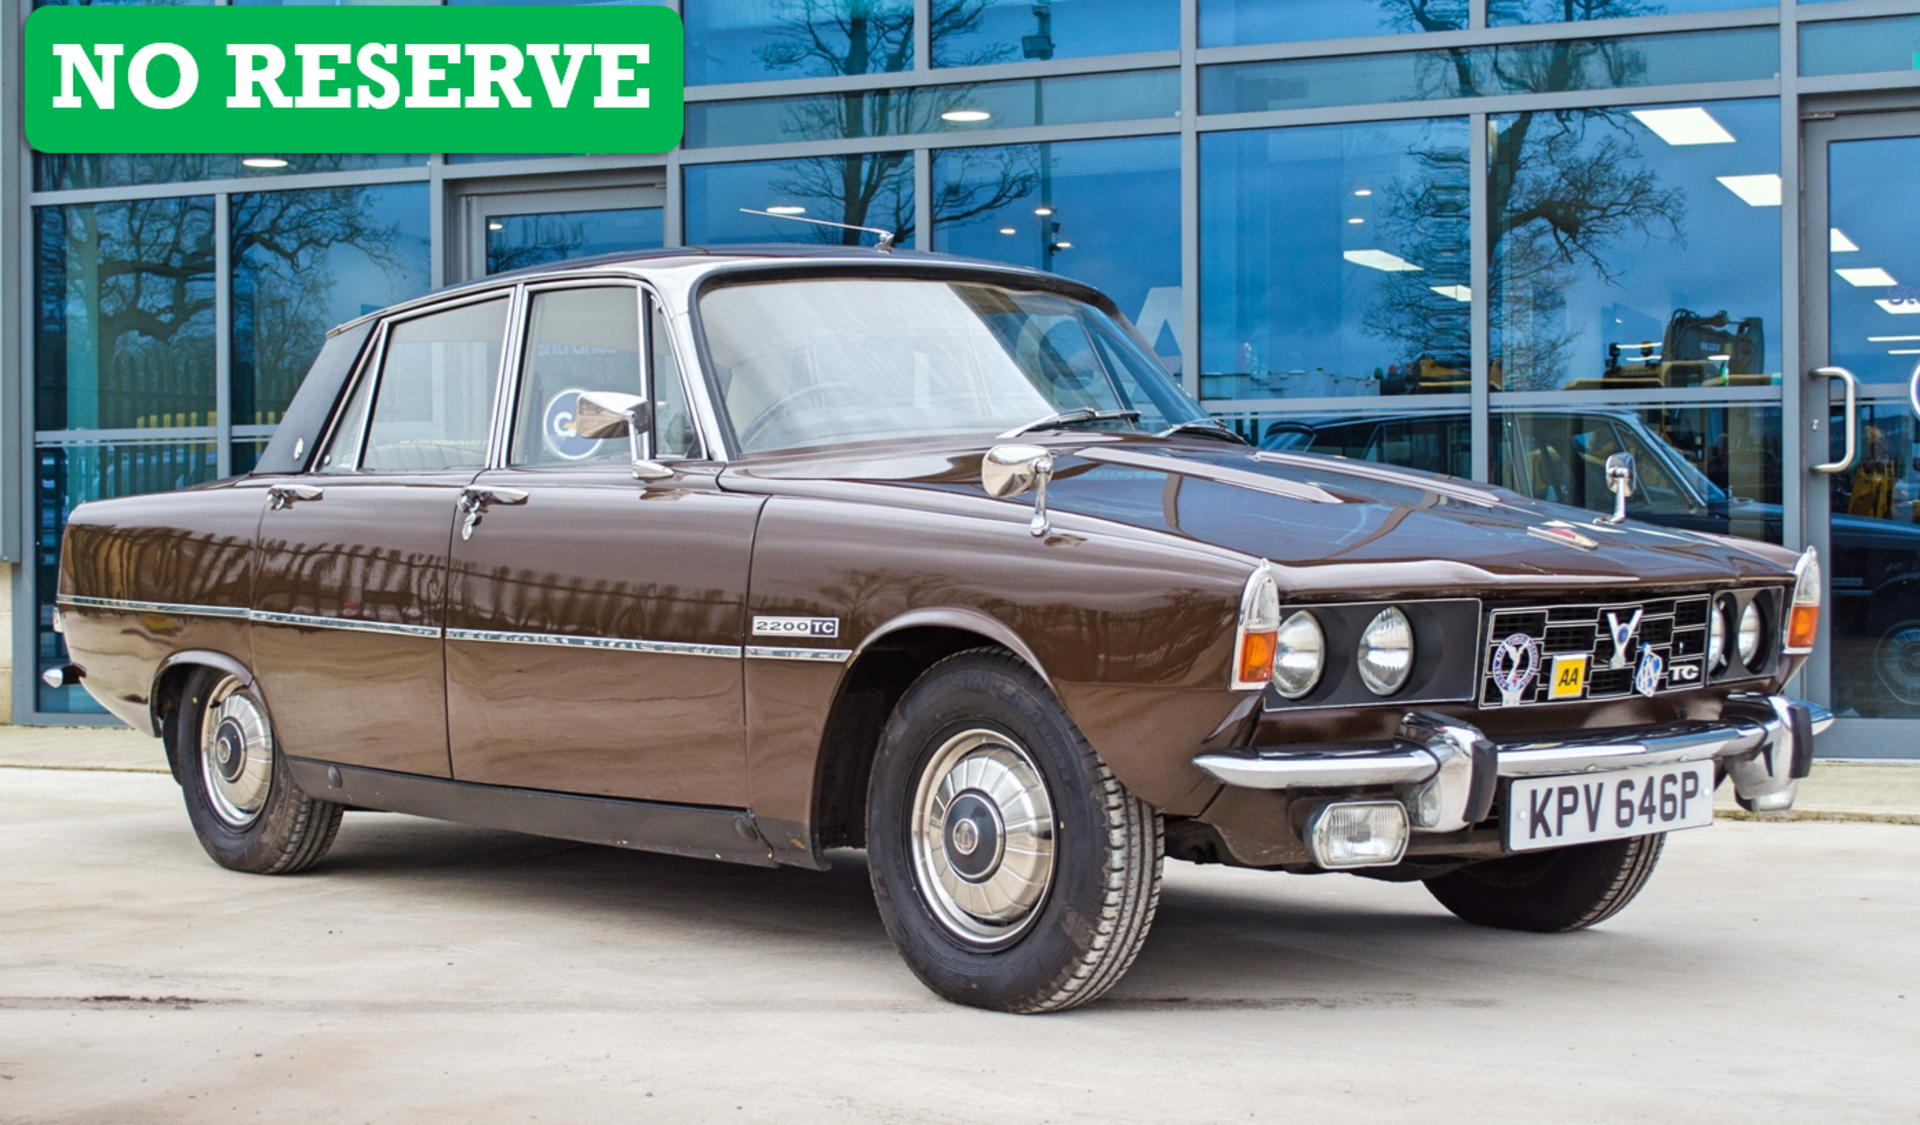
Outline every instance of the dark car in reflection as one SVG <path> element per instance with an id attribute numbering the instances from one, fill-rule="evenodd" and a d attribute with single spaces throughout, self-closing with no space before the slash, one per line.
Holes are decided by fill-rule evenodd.
<path id="1" fill-rule="evenodd" d="M 1725 476 L 1724 441 L 1694 440 L 1699 447 L 1691 457 L 1656 430 L 1639 410 L 1614 408 L 1540 406 L 1495 415 L 1489 472 L 1500 484 L 1535 499 L 1604 512 L 1615 506 L 1603 472 L 1607 456 L 1622 451 L 1634 456 L 1639 483 L 1626 508 L 1632 518 L 1670 527 L 1779 542 L 1783 532 L 1781 504 L 1739 496 L 1716 483 L 1695 462 L 1700 459 Z M 1835 480 L 1830 530 L 1835 690 L 1848 714 L 1913 715 L 1920 706 L 1920 497 L 1906 494 L 1878 432 L 1869 427 L 1860 464 Z M 1260 433 L 1263 448 L 1316 452 L 1467 477 L 1470 417 L 1462 410 L 1418 414 L 1313 416 L 1270 421 Z M 1753 488 L 1778 493 L 1779 469 L 1776 460 L 1751 470 Z"/>
<path id="2" fill-rule="evenodd" d="M 822 870 L 836 848 L 863 848 L 882 920 L 910 968 L 943 997 L 1017 1013 L 1066 1009 L 1101 995 L 1126 973 L 1154 917 L 1164 856 L 1289 872 L 1347 871 L 1421 884 L 1472 923 L 1556 933 L 1607 919 L 1645 885 L 1669 832 L 1712 823 L 1712 791 L 1724 774 L 1749 808 L 1785 809 L 1810 762 L 1818 712 L 1779 693 L 1812 649 L 1821 583 L 1815 554 L 1606 516 L 1440 475 L 1247 445 L 1188 397 L 1106 296 L 1041 272 L 930 255 L 789 247 L 670 250 L 499 275 L 370 315 L 334 331 L 258 464 L 247 475 L 178 492 L 81 504 L 64 531 L 56 621 L 72 661 L 49 672 L 162 742 L 202 847 L 228 869 L 274 875 L 313 868 L 351 808 L 401 812 L 683 856 Z M 1607 470 L 1624 501 L 1633 476 L 1623 460 Z"/>

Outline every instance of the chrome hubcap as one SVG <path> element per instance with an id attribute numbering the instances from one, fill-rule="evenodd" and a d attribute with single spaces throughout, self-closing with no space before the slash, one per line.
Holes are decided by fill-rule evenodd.
<path id="1" fill-rule="evenodd" d="M 203 716 L 200 744 L 203 778 L 210 805 L 221 821 L 235 828 L 245 828 L 257 818 L 265 804 L 271 785 L 273 761 L 271 732 L 265 718 L 251 699 L 242 693 L 239 679 L 228 677 L 214 690 Z"/>
<path id="2" fill-rule="evenodd" d="M 1000 732 L 975 728 L 951 738 L 934 753 L 919 779 L 910 824 L 917 883 L 933 916 L 952 933 L 973 943 L 998 944 L 1013 940 L 1031 923 L 1050 885 L 1054 865 L 1053 812 L 1043 779 L 1025 749 Z"/>

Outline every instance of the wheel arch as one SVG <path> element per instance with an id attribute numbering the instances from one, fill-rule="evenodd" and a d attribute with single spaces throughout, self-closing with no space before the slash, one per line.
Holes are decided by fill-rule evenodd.
<path id="1" fill-rule="evenodd" d="M 213 650 L 184 650 L 168 655 L 159 665 L 154 675 L 152 689 L 148 697 L 151 732 L 162 739 L 170 769 L 177 783 L 181 781 L 181 766 L 177 759 L 176 748 L 168 738 L 166 724 L 179 713 L 181 695 L 195 671 L 209 669 L 225 672 L 236 677 L 256 695 L 271 726 L 271 711 L 254 676 L 244 663 L 230 654 Z"/>
<path id="2" fill-rule="evenodd" d="M 1052 688 L 1045 669 L 1027 644 L 1008 626 L 979 611 L 960 608 L 910 610 L 873 631 L 858 647 L 836 691 L 819 747 L 813 808 L 813 836 L 816 849 L 864 845 L 867 788 L 880 737 L 899 699 L 919 676 L 942 659 L 967 649 L 989 647 L 1004 650 L 1034 670 Z"/>

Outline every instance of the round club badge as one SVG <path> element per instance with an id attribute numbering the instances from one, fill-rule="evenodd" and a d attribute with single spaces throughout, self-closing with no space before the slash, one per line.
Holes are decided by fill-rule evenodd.
<path id="1" fill-rule="evenodd" d="M 1523 696 L 1537 677 L 1542 661 L 1539 642 L 1524 634 L 1517 633 L 1509 636 L 1497 645 L 1491 661 L 1490 674 L 1501 694 L 1503 706 L 1514 706 L 1525 702 Z"/>

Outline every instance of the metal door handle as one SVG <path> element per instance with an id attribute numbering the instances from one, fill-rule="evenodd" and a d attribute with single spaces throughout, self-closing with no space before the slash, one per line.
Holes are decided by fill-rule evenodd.
<path id="1" fill-rule="evenodd" d="M 1845 402 L 1843 455 L 1840 460 L 1811 465 L 1811 471 L 1826 474 L 1834 474 L 1846 471 L 1854 466 L 1857 456 L 1857 382 L 1855 376 L 1843 367 L 1820 367 L 1809 372 L 1809 378 L 1818 381 L 1840 380 L 1844 383 Z"/>
<path id="2" fill-rule="evenodd" d="M 464 488 L 457 502 L 458 509 L 465 513 L 461 534 L 463 540 L 470 539 L 487 506 L 493 504 L 512 506 L 526 503 L 530 494 L 523 490 L 477 486 Z"/>
<path id="3" fill-rule="evenodd" d="M 285 484 L 270 486 L 267 492 L 267 505 L 270 510 L 282 510 L 289 507 L 297 501 L 315 501 L 323 498 L 324 494 L 322 488 L 306 485 Z"/>

